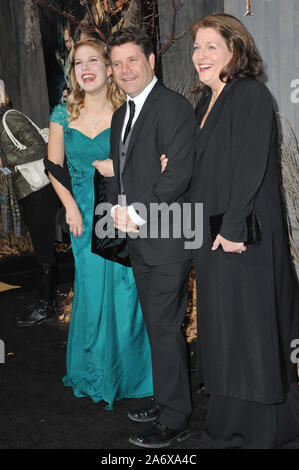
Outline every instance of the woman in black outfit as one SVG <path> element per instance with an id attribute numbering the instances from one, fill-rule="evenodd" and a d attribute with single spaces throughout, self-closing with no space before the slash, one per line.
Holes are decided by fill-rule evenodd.
<path id="1" fill-rule="evenodd" d="M 262 65 L 250 34 L 236 18 L 223 14 L 216 14 L 200 19 L 193 24 L 194 46 L 193 62 L 199 76 L 199 90 L 204 93 L 197 107 L 197 156 L 191 192 L 193 202 L 204 202 L 203 246 L 194 254 L 197 284 L 198 312 L 198 328 L 206 392 L 210 395 L 209 406 L 202 441 L 212 448 L 274 448 L 299 436 L 299 397 L 296 366 L 291 359 L 291 342 L 299 337 L 297 287 L 288 251 L 288 239 L 281 202 L 277 128 L 271 97 L 265 85 L 258 80 L 262 73 Z M 247 219 L 255 210 L 261 225 L 261 242 L 259 246 L 245 246 L 249 236 Z M 222 215 L 222 223 L 212 240 L 209 233 L 216 225 L 211 223 L 210 216 Z"/>
<path id="2" fill-rule="evenodd" d="M 31 326 L 54 318 L 58 315 L 55 299 L 56 271 L 55 246 L 55 226 L 56 214 L 60 204 L 57 196 L 50 183 L 37 191 L 33 191 L 28 183 L 19 171 L 15 172 L 15 166 L 21 164 L 41 159 L 47 155 L 47 145 L 36 129 L 24 115 L 13 109 L 6 117 L 6 123 L 13 136 L 27 148 L 23 150 L 18 150 L 7 134 L 3 125 L 3 115 L 11 107 L 7 95 L 4 102 L 0 103 L 0 166 L 7 167 L 12 173 L 13 190 L 22 213 L 25 224 L 28 228 L 34 251 L 40 270 L 37 280 L 38 292 L 37 302 L 17 321 L 18 326 Z"/>

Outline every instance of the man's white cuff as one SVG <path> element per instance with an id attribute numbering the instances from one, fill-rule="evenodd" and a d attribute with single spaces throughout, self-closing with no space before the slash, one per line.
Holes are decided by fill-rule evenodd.
<path id="1" fill-rule="evenodd" d="M 137 226 L 141 226 L 147 223 L 146 222 L 146 221 L 139 216 L 132 205 L 131 205 L 129 206 L 128 207 L 128 213 L 131 219 Z"/>
<path id="2" fill-rule="evenodd" d="M 110 214 L 112 216 L 114 212 L 117 207 L 120 207 L 120 204 L 116 204 L 118 205 L 114 205 L 111 209 Z"/>

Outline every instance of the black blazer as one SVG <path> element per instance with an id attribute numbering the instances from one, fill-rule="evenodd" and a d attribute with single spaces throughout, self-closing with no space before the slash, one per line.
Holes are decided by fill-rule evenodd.
<path id="1" fill-rule="evenodd" d="M 196 161 L 192 186 L 192 200 L 198 202 L 204 202 L 205 218 L 218 214 L 225 213 L 220 233 L 226 239 L 237 242 L 247 240 L 247 228 L 246 219 L 254 207 L 263 219 L 262 225 L 272 225 L 275 219 L 277 224 L 281 226 L 280 200 L 280 191 L 277 149 L 277 132 L 271 95 L 264 84 L 256 80 L 246 78 L 232 81 L 227 84 L 220 95 L 207 119 L 203 129 L 198 128 L 209 104 L 210 96 L 203 98 L 197 106 L 196 113 L 198 123 L 196 145 Z M 204 241 L 209 243 L 208 236 Z M 204 227 L 208 226 L 207 219 Z"/>
<path id="2" fill-rule="evenodd" d="M 192 176 L 195 158 L 194 142 L 195 130 L 195 116 L 191 105 L 183 96 L 168 89 L 159 82 L 157 82 L 147 99 L 133 128 L 122 177 L 128 205 L 135 203 L 143 203 L 148 210 L 151 203 L 165 203 L 169 205 L 175 202 L 183 203 L 189 201 L 189 188 Z M 173 219 L 169 218 L 170 238 L 162 238 L 160 232 L 157 238 L 151 238 L 148 233 L 153 226 L 148 218 L 146 239 L 139 237 L 135 239 L 128 237 L 130 256 L 146 264 L 151 265 L 174 263 L 192 258 L 191 250 L 184 250 L 185 237 L 176 238 L 172 236 Z M 126 109 L 126 103 L 114 113 L 111 128 L 111 158 L 113 158 L 115 177 L 106 179 L 109 203 L 117 204 L 120 192 L 119 159 L 119 146 Z M 164 152 L 168 158 L 168 166 L 162 174 L 160 157 Z M 144 214 L 139 214 L 144 219 Z"/>

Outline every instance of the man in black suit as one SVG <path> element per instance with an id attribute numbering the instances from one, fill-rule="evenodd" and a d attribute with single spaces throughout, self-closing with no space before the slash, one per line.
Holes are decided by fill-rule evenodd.
<path id="1" fill-rule="evenodd" d="M 179 216 L 171 213 L 150 217 L 151 210 L 156 209 L 158 204 L 164 203 L 166 208 L 175 202 L 180 211 L 183 203 L 188 200 L 188 191 L 193 171 L 195 119 L 192 107 L 185 98 L 163 86 L 154 75 L 155 59 L 149 37 L 137 28 L 131 27 L 116 32 L 108 41 L 107 52 L 115 81 L 127 95 L 127 102 L 113 114 L 111 129 L 111 153 L 115 176 L 107 179 L 109 201 L 115 205 L 112 212 L 116 227 L 127 233 L 130 256 L 138 293 L 151 346 L 154 389 L 154 399 L 144 406 L 129 413 L 129 418 L 138 422 L 149 422 L 146 428 L 130 436 L 130 442 L 141 447 L 162 447 L 189 437 L 188 424 L 192 408 L 186 343 L 181 326 L 185 314 L 187 302 L 187 283 L 192 257 L 191 250 L 185 249 L 183 234 L 176 238 L 172 232 Z M 168 162 L 166 170 L 161 172 L 160 155 L 167 154 Z M 169 237 L 163 238 L 162 232 L 165 228 L 169 229 Z"/>

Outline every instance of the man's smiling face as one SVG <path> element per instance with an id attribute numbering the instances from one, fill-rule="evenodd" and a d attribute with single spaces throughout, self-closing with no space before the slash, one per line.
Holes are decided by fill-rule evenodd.
<path id="1" fill-rule="evenodd" d="M 132 98 L 134 98 L 140 94 L 152 80 L 154 75 L 155 58 L 153 53 L 151 53 L 148 59 L 147 59 L 140 46 L 132 42 L 128 42 L 119 46 L 113 46 L 110 55 L 113 74 L 116 82 L 121 89 Z"/>

